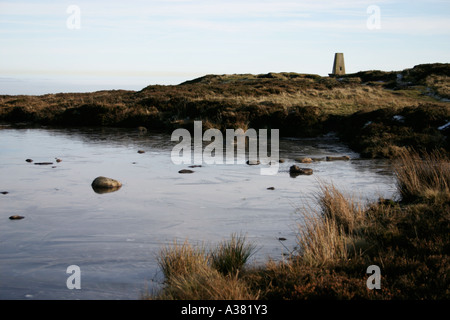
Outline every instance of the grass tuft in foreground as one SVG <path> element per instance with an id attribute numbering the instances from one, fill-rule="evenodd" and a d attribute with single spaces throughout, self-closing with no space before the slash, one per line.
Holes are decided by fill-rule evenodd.
<path id="1" fill-rule="evenodd" d="M 211 266 L 218 271 L 224 275 L 237 273 L 246 263 L 251 256 L 255 251 L 256 247 L 252 244 L 246 243 L 246 237 L 241 235 L 232 234 L 230 240 L 224 241 L 219 245 L 212 250 L 210 254 L 211 258 Z"/>

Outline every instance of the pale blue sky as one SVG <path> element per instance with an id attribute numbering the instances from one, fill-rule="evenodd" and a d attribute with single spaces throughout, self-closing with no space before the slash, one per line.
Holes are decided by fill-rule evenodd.
<path id="1" fill-rule="evenodd" d="M 421 63 L 450 62 L 450 1 L 436 0 L 423 1 L 305 0 L 169 0 L 87 1 L 83 0 L 59 1 L 0 1 L 0 94 L 40 94 L 48 92 L 87 91 L 106 89 L 128 89 L 139 90 L 150 84 L 175 84 L 206 74 L 293 72 L 327 75 L 331 70 L 335 52 L 344 52 L 347 73 L 365 70 L 401 70 Z M 380 29 L 369 29 L 366 24 L 371 15 L 366 9 L 373 4 L 380 9 Z M 75 4 L 80 10 L 80 30 L 66 27 L 71 15 L 66 8 Z"/>

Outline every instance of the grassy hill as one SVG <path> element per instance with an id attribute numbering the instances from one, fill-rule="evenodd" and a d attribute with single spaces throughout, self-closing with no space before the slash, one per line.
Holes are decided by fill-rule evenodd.
<path id="1" fill-rule="evenodd" d="M 450 105 L 446 99 L 450 98 L 450 64 L 436 64 L 419 65 L 402 71 L 365 71 L 338 77 L 323 77 L 311 74 L 288 73 L 208 75 L 176 85 L 151 85 L 139 91 L 114 90 L 85 93 L 64 93 L 35 96 L 0 96 L 0 121 L 37 123 L 48 125 L 75 126 L 109 126 L 130 127 L 145 126 L 150 130 L 169 131 L 179 127 L 192 128 L 192 120 L 203 120 L 203 128 L 280 129 L 280 136 L 309 137 L 335 131 L 357 151 L 367 157 L 395 157 L 403 146 L 412 146 L 421 149 L 443 148 L 450 151 L 448 137 L 450 128 L 438 130 L 450 120 Z"/>

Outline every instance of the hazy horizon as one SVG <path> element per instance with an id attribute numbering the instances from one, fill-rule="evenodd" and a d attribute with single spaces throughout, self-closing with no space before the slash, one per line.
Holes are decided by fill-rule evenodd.
<path id="1" fill-rule="evenodd" d="M 38 4 L 29 0 L 0 2 L 0 94 L 39 94 L 65 92 L 81 92 L 116 89 L 139 90 L 151 84 L 176 84 L 208 74 L 261 74 L 271 72 L 293 72 L 326 75 L 331 72 L 335 52 L 344 52 L 347 73 L 370 70 L 397 71 L 427 63 L 450 63 L 450 2 L 439 0 L 424 1 L 354 0 L 336 2 L 331 0 L 317 1 L 231 0 L 227 1 L 211 0 L 133 0 L 125 3 L 117 1 L 42 1 Z"/>

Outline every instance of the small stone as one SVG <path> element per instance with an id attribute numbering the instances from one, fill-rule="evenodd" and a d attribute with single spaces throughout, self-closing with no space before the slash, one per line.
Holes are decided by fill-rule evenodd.
<path id="1" fill-rule="evenodd" d="M 57 163 L 62 162 L 62 160 L 58 158 L 56 158 L 56 162 L 59 162 Z"/>
<path id="2" fill-rule="evenodd" d="M 284 163 L 286 161 L 283 159 L 279 159 L 279 163 Z"/>
<path id="3" fill-rule="evenodd" d="M 275 190 L 275 187 L 268 187 L 267 190 Z"/>
<path id="4" fill-rule="evenodd" d="M 278 238 L 279 241 L 286 241 L 287 239 L 283 237 Z"/>
<path id="5" fill-rule="evenodd" d="M 249 165 L 259 165 L 260 163 L 260 161 L 258 160 L 248 160 L 246 163 Z"/>
<path id="6" fill-rule="evenodd" d="M 31 159 L 27 159 L 24 161 L 31 163 L 34 161 Z"/>
<path id="7" fill-rule="evenodd" d="M 10 192 L 4 191 L 2 192 L 0 192 L 1 194 L 5 195 L 9 193 Z"/>
<path id="8" fill-rule="evenodd" d="M 290 174 L 293 175 L 311 175 L 313 174 L 313 170 L 310 168 L 301 168 L 296 165 L 292 165 L 290 168 Z"/>
<path id="9" fill-rule="evenodd" d="M 344 161 L 350 160 L 350 157 L 348 156 L 341 156 L 337 157 L 331 156 L 327 156 L 326 159 L 326 161 L 331 161 L 342 160 L 346 160 Z"/>
<path id="10" fill-rule="evenodd" d="M 145 151 L 143 150 L 138 150 L 138 153 L 141 154 L 145 153 Z"/>
<path id="11" fill-rule="evenodd" d="M 36 163 L 34 164 L 36 165 L 53 165 L 53 162 L 38 162 Z"/>
<path id="12" fill-rule="evenodd" d="M 178 173 L 183 174 L 187 174 L 195 172 L 193 170 L 183 169 L 179 171 L 178 172 Z"/>
<path id="13" fill-rule="evenodd" d="M 16 215 L 12 215 L 14 216 L 10 216 L 9 219 L 12 220 L 20 220 L 24 218 L 24 216 Z"/>
<path id="14" fill-rule="evenodd" d="M 295 160 L 296 162 L 305 163 L 311 163 L 314 161 L 310 158 L 306 157 L 302 158 L 296 158 Z"/>
<path id="15" fill-rule="evenodd" d="M 190 165 L 189 168 L 193 168 L 202 167 L 202 165 Z"/>

